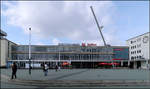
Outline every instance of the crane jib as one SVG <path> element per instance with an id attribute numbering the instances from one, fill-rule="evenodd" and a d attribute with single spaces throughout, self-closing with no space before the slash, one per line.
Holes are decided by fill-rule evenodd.
<path id="1" fill-rule="evenodd" d="M 104 44 L 104 46 L 107 46 L 103 35 L 101 31 L 101 30 L 103 27 L 104 26 L 100 26 L 97 20 L 96 16 L 92 7 L 91 5 L 90 7 L 92 12 L 95 20 L 100 33 L 100 34 L 102 37 Z"/>

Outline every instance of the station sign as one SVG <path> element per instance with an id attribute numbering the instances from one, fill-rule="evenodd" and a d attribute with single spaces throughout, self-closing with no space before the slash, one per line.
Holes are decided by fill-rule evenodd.
<path id="1" fill-rule="evenodd" d="M 87 46 L 86 43 L 82 43 L 82 45 L 83 47 L 88 46 L 97 46 L 97 44 L 93 43 L 87 43 Z"/>

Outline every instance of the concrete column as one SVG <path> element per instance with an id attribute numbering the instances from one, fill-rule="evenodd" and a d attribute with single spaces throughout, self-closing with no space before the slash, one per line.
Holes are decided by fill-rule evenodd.
<path id="1" fill-rule="evenodd" d="M 128 68 L 130 65 L 130 61 L 128 61 Z"/>
<path id="2" fill-rule="evenodd" d="M 137 63 L 138 62 L 134 61 L 134 69 L 137 69 Z"/>
<path id="3" fill-rule="evenodd" d="M 112 62 L 111 61 L 112 64 L 113 69 L 115 67 L 113 63 L 113 59 Z"/>
<path id="4" fill-rule="evenodd" d="M 121 68 L 123 65 L 123 61 L 121 61 Z"/>
<path id="5" fill-rule="evenodd" d="M 149 67 L 148 58 L 146 61 L 146 68 L 149 69 Z"/>

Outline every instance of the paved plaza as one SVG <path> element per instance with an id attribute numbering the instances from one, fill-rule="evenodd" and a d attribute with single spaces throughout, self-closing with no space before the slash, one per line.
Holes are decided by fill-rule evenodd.
<path id="1" fill-rule="evenodd" d="M 150 88 L 150 82 L 149 84 L 150 76 L 150 72 L 149 70 L 131 69 L 61 69 L 61 70 L 56 72 L 54 69 L 49 69 L 48 74 L 48 76 L 44 76 L 43 70 L 41 69 L 32 69 L 31 74 L 30 76 L 29 74 L 29 70 L 27 69 L 18 69 L 17 74 L 17 79 L 11 80 L 10 81 L 11 73 L 11 69 L 1 69 L 1 88 L 23 88 L 36 88 L 34 89 L 41 88 L 48 88 L 53 87 L 51 88 L 63 87 L 67 88 L 67 87 L 71 88 L 70 87 L 74 88 L 76 87 L 81 88 L 85 87 L 100 88 L 108 88 L 124 87 L 129 88 L 133 87 L 140 88 Z"/>

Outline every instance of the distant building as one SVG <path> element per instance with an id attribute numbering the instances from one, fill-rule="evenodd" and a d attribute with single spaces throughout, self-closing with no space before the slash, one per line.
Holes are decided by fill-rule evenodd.
<path id="1" fill-rule="evenodd" d="M 0 30 L 0 67 L 6 67 L 7 63 L 8 60 L 12 60 L 12 59 L 11 55 L 12 57 L 11 52 L 12 45 L 16 45 L 16 44 L 6 39 L 7 33 L 3 32 L 5 31 Z"/>
<path id="2" fill-rule="evenodd" d="M 148 66 L 148 62 L 150 59 L 150 32 L 146 32 L 148 33 L 145 33 L 141 35 L 137 36 L 127 40 L 127 44 L 129 47 L 129 60 L 134 61 L 135 61 L 134 64 L 135 67 L 139 68 L 139 67 L 143 68 L 147 68 Z"/>

